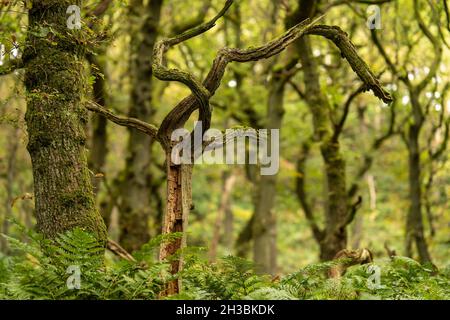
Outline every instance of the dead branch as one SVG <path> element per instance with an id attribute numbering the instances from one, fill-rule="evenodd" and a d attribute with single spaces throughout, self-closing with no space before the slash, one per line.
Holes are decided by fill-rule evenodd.
<path id="1" fill-rule="evenodd" d="M 107 249 L 109 250 L 116 255 L 128 261 L 136 262 L 134 261 L 136 261 L 134 257 L 123 248 L 117 243 L 114 241 L 110 239 L 108 239 L 107 244 Z"/>
<path id="2" fill-rule="evenodd" d="M 156 140 L 157 136 L 158 128 L 155 126 L 147 123 L 138 119 L 121 116 L 116 115 L 107 109 L 92 101 L 88 101 L 86 104 L 86 108 L 91 111 L 95 112 L 101 115 L 111 121 L 119 125 L 136 129 L 143 133 L 155 138 Z"/>

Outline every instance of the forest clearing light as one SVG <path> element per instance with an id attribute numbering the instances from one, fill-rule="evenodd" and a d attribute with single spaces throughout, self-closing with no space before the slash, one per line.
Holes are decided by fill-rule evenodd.
<path id="1" fill-rule="evenodd" d="M 409 96 L 405 96 L 407 95 L 403 96 L 402 100 L 402 104 L 404 105 L 407 105 L 409 102 L 410 101 Z"/>
<path id="2" fill-rule="evenodd" d="M 182 164 L 245 164 L 260 165 L 261 175 L 275 175 L 279 169 L 279 129 L 266 129 L 238 128 L 226 129 L 224 133 L 218 129 L 210 128 L 202 135 L 203 129 L 202 122 L 199 121 L 194 124 L 194 129 L 193 134 L 188 130 L 184 128 L 177 129 L 172 133 L 171 138 L 173 145 L 171 156 L 172 162 L 177 165 Z M 192 147 L 192 140 L 194 144 Z"/>
<path id="3" fill-rule="evenodd" d="M 439 84 L 442 82 L 442 78 L 439 76 L 435 76 L 437 77 L 433 77 L 432 80 L 435 85 L 436 83 Z"/>
<path id="4" fill-rule="evenodd" d="M 228 86 L 231 88 L 235 88 L 237 85 L 237 81 L 235 80 L 231 80 L 228 82 Z"/>

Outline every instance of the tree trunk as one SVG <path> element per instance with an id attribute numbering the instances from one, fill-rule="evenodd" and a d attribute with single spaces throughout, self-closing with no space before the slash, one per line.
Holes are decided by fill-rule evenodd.
<path id="1" fill-rule="evenodd" d="M 120 244 L 128 251 L 133 251 L 138 249 L 149 240 L 149 227 L 148 223 L 151 211 L 150 204 L 152 181 L 150 169 L 151 161 L 151 150 L 153 139 L 131 128 L 129 132 L 128 153 L 124 176 L 121 185 L 122 202 L 120 220 Z M 153 49 L 156 42 L 162 4 L 162 0 L 151 0 L 146 8 L 142 0 L 135 0 L 130 7 L 130 17 L 132 24 L 142 26 L 137 31 L 132 25 L 131 42 L 131 61 L 130 70 L 132 81 L 131 104 L 128 116 L 150 123 L 154 113 L 152 102 L 152 63 Z M 141 24 L 142 10 L 146 10 L 147 17 Z"/>
<path id="2" fill-rule="evenodd" d="M 10 138 L 10 143 L 8 147 L 8 154 L 6 178 L 6 194 L 5 207 L 1 229 L 1 234 L 9 235 L 9 223 L 8 219 L 12 217 L 12 204 L 14 200 L 14 185 L 16 174 L 16 160 L 17 152 L 19 145 L 19 140 L 16 138 L 20 133 L 17 128 L 14 132 L 13 137 Z M 6 254 L 9 252 L 8 243 L 5 238 L 0 236 L 0 251 Z"/>
<path id="3" fill-rule="evenodd" d="M 186 235 L 184 232 L 187 227 L 189 213 L 192 206 L 192 165 L 185 164 L 179 165 L 173 164 L 171 160 L 171 151 L 166 153 L 167 171 L 167 190 L 166 211 L 162 234 L 166 235 L 174 233 L 183 233 L 181 237 L 171 241 L 162 243 L 160 250 L 160 260 L 164 260 L 172 256 L 185 246 L 186 242 Z M 165 290 L 165 295 L 171 295 L 179 292 L 181 285 L 181 280 L 170 282 Z M 171 263 L 171 274 L 177 274 L 182 268 L 182 261 L 181 257 L 176 257 Z"/>
<path id="4" fill-rule="evenodd" d="M 221 236 L 221 226 L 228 211 L 230 211 L 230 201 L 233 187 L 236 179 L 235 175 L 227 171 L 223 175 L 223 188 L 221 196 L 220 203 L 217 213 L 216 219 L 213 231 L 213 239 L 212 237 L 209 253 L 209 258 L 210 262 L 215 262 L 217 253 L 217 248 L 219 244 Z M 224 230 L 224 234 L 226 234 L 227 230 Z"/>
<path id="5" fill-rule="evenodd" d="M 320 257 L 322 261 L 327 261 L 333 259 L 336 254 L 341 250 L 346 248 L 347 242 L 346 222 L 348 215 L 348 208 L 345 171 L 345 162 L 340 152 L 338 142 L 324 141 L 321 147 L 322 156 L 325 164 L 326 180 L 327 192 L 325 228 L 325 235 L 320 246 L 321 248 Z"/>
<path id="6" fill-rule="evenodd" d="M 224 240 L 223 238 L 224 245 L 227 251 L 227 255 L 232 253 L 233 245 L 233 233 L 234 229 L 233 227 L 234 221 L 234 217 L 233 212 L 230 205 L 228 205 L 225 211 L 225 215 L 223 223 L 224 223 Z"/>
<path id="7" fill-rule="evenodd" d="M 320 258 L 322 261 L 331 260 L 341 250 L 346 248 L 347 242 L 346 223 L 348 212 L 348 201 L 346 187 L 345 162 L 340 151 L 339 141 L 332 138 L 332 125 L 330 117 L 330 108 L 328 100 L 321 90 L 317 65 L 313 56 L 309 39 L 305 37 L 298 41 L 297 51 L 303 66 L 306 97 L 306 101 L 312 113 L 315 139 L 320 142 L 320 147 L 322 158 L 324 163 L 326 194 L 324 195 L 326 199 L 325 210 L 325 226 L 323 239 L 320 243 Z"/>
<path id="8" fill-rule="evenodd" d="M 420 262 L 423 263 L 431 262 L 431 258 L 427 246 L 424 234 L 421 197 L 421 173 L 420 152 L 419 143 L 420 125 L 412 124 L 409 129 L 408 136 L 408 149 L 409 171 L 409 194 L 411 206 L 410 207 L 407 218 L 406 233 L 406 253 L 408 256 L 412 256 L 412 246 L 415 242 L 418 253 Z"/>
<path id="9" fill-rule="evenodd" d="M 87 111 L 83 105 L 83 101 L 86 84 L 83 62 L 85 49 L 75 40 L 84 30 L 69 30 L 66 25 L 66 11 L 69 5 L 81 5 L 81 1 L 45 0 L 47 1 L 32 1 L 32 6 L 29 12 L 29 32 L 23 58 L 26 66 L 25 82 L 27 93 L 27 105 L 26 120 L 29 140 L 27 148 L 31 156 L 34 182 L 35 206 L 38 230 L 50 239 L 62 232 L 78 227 L 93 232 L 101 242 L 106 243 L 106 229 L 102 219 L 96 208 L 93 190 L 86 157 L 86 139 L 84 127 L 87 121 Z M 49 33 L 42 37 L 44 31 Z"/>
<path id="10" fill-rule="evenodd" d="M 277 175 L 262 175 L 259 180 L 255 202 L 255 208 L 252 234 L 254 242 L 253 249 L 253 254 L 256 270 L 262 273 L 268 273 L 272 274 L 276 273 L 276 226 L 275 222 L 276 218 L 273 212 L 275 203 Z M 285 79 L 276 75 L 271 84 L 269 95 L 267 118 L 267 123 L 268 129 L 280 129 L 284 112 L 284 97 Z M 271 137 L 269 134 L 268 138 L 270 142 Z"/>

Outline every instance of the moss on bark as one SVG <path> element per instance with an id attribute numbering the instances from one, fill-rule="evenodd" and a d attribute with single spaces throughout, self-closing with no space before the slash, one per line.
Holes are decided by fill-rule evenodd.
<path id="1" fill-rule="evenodd" d="M 83 30 L 71 30 L 67 28 L 66 21 L 67 17 L 66 12 L 68 6 L 75 4 L 81 6 L 81 1 L 71 1 L 41 0 L 32 2 L 32 7 L 29 11 L 29 26 L 26 47 L 23 57 L 26 69 L 25 82 L 27 93 L 27 105 L 26 120 L 29 139 L 27 147 L 31 157 L 33 170 L 37 225 L 39 231 L 49 238 L 53 238 L 59 233 L 78 227 L 93 232 L 101 242 L 106 242 L 106 228 L 95 206 L 94 197 L 87 164 L 85 146 L 86 140 L 84 126 L 87 120 L 87 110 L 82 106 L 86 82 L 83 62 L 85 49 L 77 39 L 83 39 Z"/>

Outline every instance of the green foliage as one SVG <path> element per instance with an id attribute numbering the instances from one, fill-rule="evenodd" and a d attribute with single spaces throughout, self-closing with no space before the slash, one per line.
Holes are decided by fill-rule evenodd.
<path id="1" fill-rule="evenodd" d="M 268 300 L 285 300 L 306 299 L 321 300 L 325 299 L 342 300 L 365 299 L 450 299 L 450 277 L 447 269 L 437 274 L 433 269 L 422 265 L 411 259 L 404 257 L 396 257 L 391 261 L 383 261 L 378 266 L 380 271 L 379 286 L 371 286 L 374 274 L 368 265 L 352 267 L 341 279 L 327 279 L 327 270 L 338 262 L 330 262 L 314 264 L 308 266 L 279 280 L 273 279 L 266 275 L 258 275 L 254 273 L 252 264 L 245 260 L 229 256 L 222 259 L 217 264 L 210 264 L 196 257 L 191 257 L 182 274 L 183 282 L 183 292 L 177 296 L 171 297 L 177 299 L 245 299 Z"/>
<path id="2" fill-rule="evenodd" d="M 381 272 L 380 277 L 380 286 L 371 290 L 367 285 L 367 279 L 370 274 L 367 271 L 368 266 L 361 266 L 352 270 L 345 278 L 351 280 L 354 288 L 359 291 L 362 298 L 367 299 L 395 299 L 446 300 L 450 299 L 450 280 L 448 267 L 438 273 L 435 271 L 434 267 L 426 265 L 421 265 L 416 261 L 406 257 L 394 257 L 392 261 L 383 261 L 378 264 Z"/>
<path id="3" fill-rule="evenodd" d="M 437 273 L 433 268 L 421 265 L 412 259 L 397 256 L 391 260 L 383 260 L 376 264 L 351 267 L 341 279 L 327 279 L 327 270 L 338 262 L 329 262 L 310 265 L 280 279 L 273 279 L 269 276 L 256 274 L 252 263 L 244 259 L 228 255 L 215 263 L 209 263 L 197 249 L 187 248 L 182 252 L 185 262 L 184 267 L 178 276 L 182 277 L 182 292 L 167 299 L 210 299 L 214 300 L 229 299 L 239 300 L 254 299 L 260 300 L 349 299 L 450 299 L 450 267 Z M 168 274 L 168 263 L 155 261 L 155 251 L 162 242 L 172 241 L 181 234 L 155 237 L 133 256 L 137 260 L 132 262 L 109 257 L 104 259 L 103 248 L 99 246 L 94 236 L 78 228 L 61 235 L 53 242 L 44 239 L 35 233 L 27 232 L 29 241 L 25 243 L 12 237 L 7 237 L 14 254 L 10 256 L 0 256 L 0 299 L 157 299 L 166 282 L 174 278 Z M 71 274 L 67 272 L 70 266 L 77 266 L 81 272 L 80 289 L 70 289 L 67 283 Z M 374 287 L 369 284 L 372 280 L 374 266 L 380 269 L 379 285 Z"/>
<path id="4" fill-rule="evenodd" d="M 79 229 L 75 229 L 62 235 L 53 242 L 41 239 L 38 235 L 33 235 L 29 243 L 24 243 L 16 239 L 8 237 L 11 248 L 16 252 L 13 256 L 0 258 L 0 268 L 2 276 L 0 278 L 0 299 L 155 299 L 163 286 L 167 272 L 167 264 L 156 262 L 151 258 L 154 253 L 146 246 L 146 252 L 137 254 L 135 262 L 124 261 L 104 260 L 103 253 L 105 249 L 99 246 L 94 236 Z M 68 280 L 73 275 L 69 272 L 72 265 L 80 269 L 80 289 L 71 289 L 67 284 Z"/>
<path id="5" fill-rule="evenodd" d="M 242 299 L 253 292 L 264 287 L 270 287 L 271 284 L 269 276 L 261 276 L 254 273 L 252 262 L 237 257 L 229 256 L 223 258 L 214 264 L 210 264 L 206 261 L 202 260 L 197 256 L 190 256 L 186 258 L 186 264 L 181 274 L 183 281 L 183 287 L 184 291 L 178 296 L 172 298 L 189 299 Z"/>

